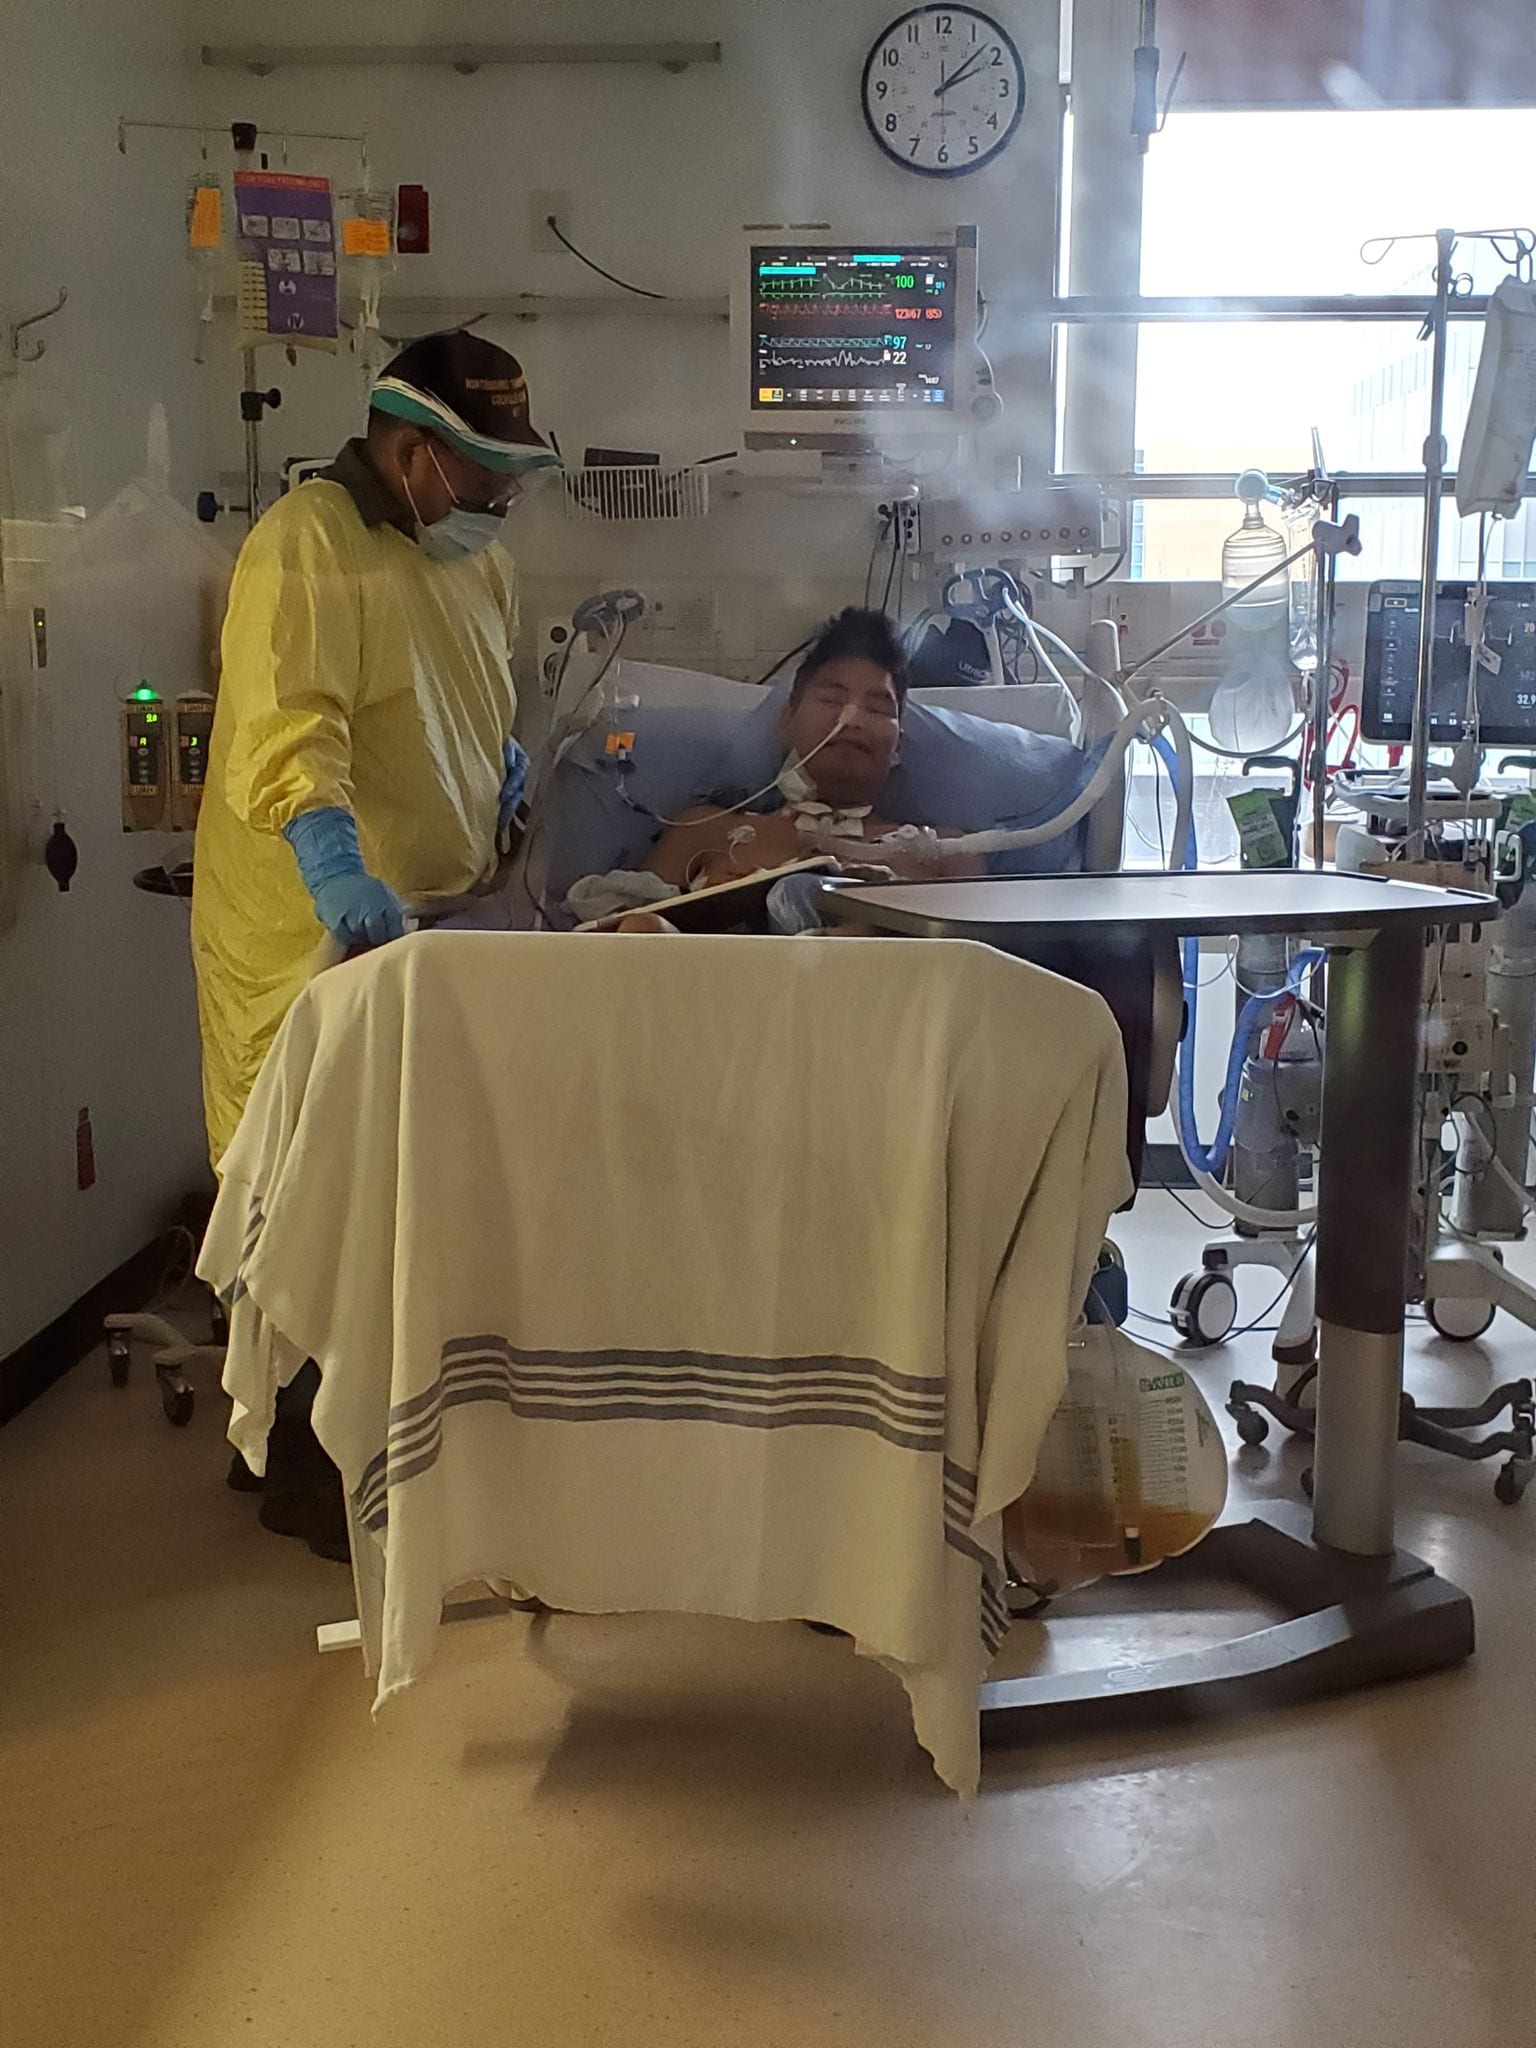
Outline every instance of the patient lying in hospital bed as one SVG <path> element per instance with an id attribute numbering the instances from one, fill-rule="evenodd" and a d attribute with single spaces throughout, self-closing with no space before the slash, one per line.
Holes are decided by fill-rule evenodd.
<path id="1" fill-rule="evenodd" d="M 875 777 L 867 818 L 816 820 L 846 832 L 799 831 L 781 783 L 802 803 L 826 800 L 786 775 L 789 681 L 770 688 L 641 663 L 624 663 L 628 746 L 615 745 L 619 725 L 598 717 L 560 757 L 535 805 L 539 820 L 512 880 L 449 923 L 482 931 L 573 927 L 677 894 L 680 883 L 646 865 L 660 859 L 673 877 L 668 837 L 680 824 L 698 828 L 686 858 L 706 851 L 712 871 L 769 870 L 785 846 L 793 859 L 813 853 L 813 836 L 839 850 L 842 867 L 901 865 L 875 836 L 908 827 L 914 844 L 930 848 L 959 833 L 1037 827 L 1071 803 L 1098 764 L 1099 749 L 1070 738 L 1069 706 L 1054 687 L 900 692 L 899 747 L 887 748 L 890 775 Z M 1017 854 L 986 856 L 987 871 L 1016 874 L 1118 865 L 1118 804 L 1105 803 L 1081 824 Z M 804 783 L 835 759 L 829 746 L 804 766 Z M 737 839 L 732 863 L 730 834 L 745 826 L 757 845 Z M 702 903 L 686 920 L 691 930 L 709 915 Z M 705 813 L 731 813 L 717 828 L 704 826 Z M 803 750 L 828 735 L 825 721 Z"/>
<path id="2" fill-rule="evenodd" d="M 933 830 L 906 826 L 913 838 L 912 852 L 888 844 L 904 823 L 881 815 L 880 801 L 899 755 L 907 679 L 901 649 L 885 613 L 848 608 L 827 624 L 795 674 L 781 728 L 788 759 L 772 790 L 694 808 L 666 827 L 645 866 L 680 892 L 791 864 L 811 852 L 837 850 L 840 859 L 859 861 L 859 847 L 870 841 L 885 842 L 872 857 L 878 865 L 902 876 L 976 872 L 976 863 L 933 856 Z"/>
<path id="3" fill-rule="evenodd" d="M 571 892 L 571 907 L 591 913 L 608 909 L 607 889 L 624 898 L 623 908 L 601 918 L 601 929 L 667 929 L 654 914 L 629 915 L 641 901 L 722 888 L 820 856 L 823 871 L 929 877 L 978 873 L 980 864 L 957 854 L 946 859 L 935 843 L 955 834 L 936 827 L 919 827 L 883 814 L 881 802 L 900 753 L 907 676 L 898 638 L 886 613 L 850 607 L 828 622 L 797 669 L 779 727 L 786 759 L 773 785 L 743 795 L 727 791 L 667 822 L 639 874 L 588 877 Z M 766 923 L 774 929 L 798 929 L 812 916 L 805 876 L 769 895 Z M 744 925 L 764 924 L 761 891 L 743 901 Z"/>

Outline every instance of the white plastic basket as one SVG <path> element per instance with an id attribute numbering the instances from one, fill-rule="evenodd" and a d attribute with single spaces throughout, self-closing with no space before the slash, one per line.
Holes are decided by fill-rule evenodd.
<path id="1" fill-rule="evenodd" d="M 616 465 L 578 468 L 566 472 L 564 500 L 568 517 L 582 523 L 669 523 L 705 517 L 709 506 L 708 475 L 706 470 L 645 465 Z"/>

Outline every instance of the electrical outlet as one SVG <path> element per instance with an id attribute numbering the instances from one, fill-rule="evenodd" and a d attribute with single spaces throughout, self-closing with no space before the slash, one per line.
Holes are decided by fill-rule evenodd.
<path id="1" fill-rule="evenodd" d="M 571 194 L 562 190 L 533 191 L 529 200 L 530 248 L 536 254 L 563 254 L 563 246 L 547 224 L 553 215 L 568 238 L 574 235 Z"/>

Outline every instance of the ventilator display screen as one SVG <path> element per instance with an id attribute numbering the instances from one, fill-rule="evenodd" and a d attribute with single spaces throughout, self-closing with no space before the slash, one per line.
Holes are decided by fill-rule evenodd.
<path id="1" fill-rule="evenodd" d="M 952 410 L 955 401 L 956 313 L 956 259 L 954 247 L 889 244 L 868 247 L 755 243 L 751 248 L 750 341 L 751 406 L 755 413 L 885 409 L 897 412 Z"/>
<path id="2" fill-rule="evenodd" d="M 1524 582 L 1490 583 L 1484 641 L 1499 663 L 1496 670 L 1480 662 L 1477 676 L 1475 734 L 1483 745 L 1536 746 L 1536 584 Z M 1362 681 L 1362 736 L 1387 745 L 1411 740 L 1421 618 L 1420 588 L 1417 582 L 1379 581 L 1368 592 L 1365 666 Z M 1468 673 L 1467 602 L 1474 586 L 1458 581 L 1437 586 L 1429 736 L 1432 744 L 1451 745 L 1461 738 L 1467 723 Z"/>

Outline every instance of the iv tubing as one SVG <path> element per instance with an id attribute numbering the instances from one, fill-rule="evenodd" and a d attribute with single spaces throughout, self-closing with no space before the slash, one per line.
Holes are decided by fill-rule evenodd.
<path id="1" fill-rule="evenodd" d="M 1263 1009 L 1286 994 L 1298 994 L 1301 981 L 1324 957 L 1320 948 L 1303 949 L 1290 964 L 1281 989 L 1251 995 L 1239 1015 L 1229 1055 L 1218 1131 L 1208 1152 L 1198 1138 L 1194 1101 L 1194 1057 L 1198 995 L 1198 941 L 1185 939 L 1182 952 L 1187 1024 L 1179 1049 L 1176 1130 L 1182 1156 L 1200 1190 L 1237 1219 L 1267 1229 L 1300 1228 L 1316 1221 L 1316 1208 L 1273 1212 L 1239 1200 L 1217 1178 L 1227 1158 L 1250 1034 Z"/>

